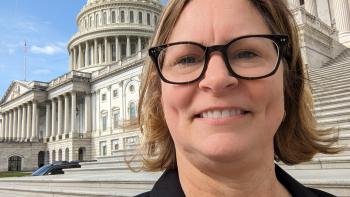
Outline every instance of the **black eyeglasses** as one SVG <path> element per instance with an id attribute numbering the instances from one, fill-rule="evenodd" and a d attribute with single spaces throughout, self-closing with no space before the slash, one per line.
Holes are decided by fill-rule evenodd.
<path id="1" fill-rule="evenodd" d="M 160 77 L 164 82 L 174 84 L 186 84 L 195 82 L 203 78 L 206 72 L 211 53 L 217 51 L 221 52 L 226 66 L 229 72 L 230 76 L 242 79 L 251 80 L 259 79 L 271 76 L 276 72 L 279 66 L 283 51 L 283 47 L 288 43 L 288 35 L 248 35 L 236 38 L 224 45 L 216 45 L 207 47 L 195 42 L 179 42 L 171 43 L 150 48 L 148 53 L 155 64 Z"/>

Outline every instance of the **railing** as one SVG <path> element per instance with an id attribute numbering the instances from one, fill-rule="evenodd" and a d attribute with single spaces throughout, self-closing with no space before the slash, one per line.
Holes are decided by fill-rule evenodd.
<path id="1" fill-rule="evenodd" d="M 53 80 L 49 83 L 49 87 L 53 87 L 61 84 L 74 78 L 75 77 L 77 77 L 89 79 L 91 78 L 91 74 L 90 73 L 86 73 L 78 71 L 72 71 L 70 72 L 65 74 Z"/>
<path id="2" fill-rule="evenodd" d="M 318 30 L 324 34 L 331 37 L 335 38 L 337 32 L 336 29 L 330 26 L 324 22 L 319 19 L 319 18 L 312 15 L 305 10 L 304 7 L 300 7 L 298 8 L 293 10 L 294 19 L 295 18 L 296 18 L 298 25 L 299 23 L 306 24 Z M 298 18 L 297 15 L 300 14 L 300 15 Z"/>
<path id="3" fill-rule="evenodd" d="M 100 77 L 110 72 L 110 71 L 119 70 L 120 70 L 134 64 L 138 61 L 144 59 L 146 56 L 146 50 L 142 50 L 124 59 L 120 60 L 117 62 L 107 65 L 103 68 L 99 70 L 95 71 L 91 74 L 92 79 L 95 79 Z"/>
<path id="4" fill-rule="evenodd" d="M 37 81 L 33 81 L 29 83 L 29 85 L 31 88 L 40 87 L 48 87 L 48 83 L 44 82 Z"/>

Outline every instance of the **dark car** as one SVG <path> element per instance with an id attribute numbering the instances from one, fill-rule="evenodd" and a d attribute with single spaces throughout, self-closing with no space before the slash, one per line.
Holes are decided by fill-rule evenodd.
<path id="1" fill-rule="evenodd" d="M 58 161 L 56 162 L 51 163 L 53 164 L 48 164 L 43 166 L 36 170 L 32 173 L 32 176 L 36 176 L 51 175 L 64 174 L 64 173 L 63 169 L 72 168 L 79 168 L 81 167 L 79 163 L 79 161 L 73 161 L 69 162 L 65 161 Z"/>

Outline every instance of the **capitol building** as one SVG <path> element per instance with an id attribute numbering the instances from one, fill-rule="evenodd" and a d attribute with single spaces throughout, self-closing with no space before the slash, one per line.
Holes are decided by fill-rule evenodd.
<path id="1" fill-rule="evenodd" d="M 137 113 L 141 71 L 147 57 L 147 49 L 162 12 L 161 0 L 88 0 L 76 18 L 78 29 L 67 44 L 69 55 L 69 69 L 67 73 L 48 82 L 14 80 L 0 101 L 0 171 L 30 171 L 42 165 L 56 161 L 67 161 L 78 160 L 82 161 L 110 159 L 121 151 L 136 148 L 142 137 L 137 125 Z M 350 170 L 350 79 L 350 25 L 350 0 L 288 0 L 288 4 L 297 22 L 303 59 L 309 75 L 314 97 L 315 114 L 320 127 L 327 128 L 332 127 L 338 129 L 340 142 L 344 147 L 344 151 L 338 155 L 329 156 L 317 155 L 312 161 L 296 167 L 283 166 L 296 177 L 305 178 L 303 183 L 345 196 L 342 192 L 350 194 L 350 182 L 334 183 L 308 182 L 304 175 L 303 169 L 337 170 L 342 169 Z M 321 175 L 317 172 L 316 177 Z"/>
<path id="2" fill-rule="evenodd" d="M 139 131 L 136 126 L 136 118 L 141 69 L 147 54 L 147 48 L 162 10 L 162 6 L 159 0 L 88 0 L 77 17 L 78 32 L 68 41 L 69 61 L 69 72 L 49 82 L 14 80 L 0 102 L 0 140 L 0 171 L 30 171 L 44 164 L 56 161 L 91 160 L 112 154 L 112 151 L 131 147 L 139 142 Z"/>

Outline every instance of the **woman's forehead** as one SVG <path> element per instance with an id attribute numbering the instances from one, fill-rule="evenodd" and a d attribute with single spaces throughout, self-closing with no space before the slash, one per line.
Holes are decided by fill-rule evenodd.
<path id="1" fill-rule="evenodd" d="M 181 13 L 167 42 L 189 41 L 193 41 L 207 45 L 219 44 L 223 44 L 235 37 L 252 34 L 266 34 L 270 33 L 269 29 L 261 14 L 259 12 L 248 0 L 222 0 L 218 1 L 208 0 L 193 0 L 189 2 Z"/>

